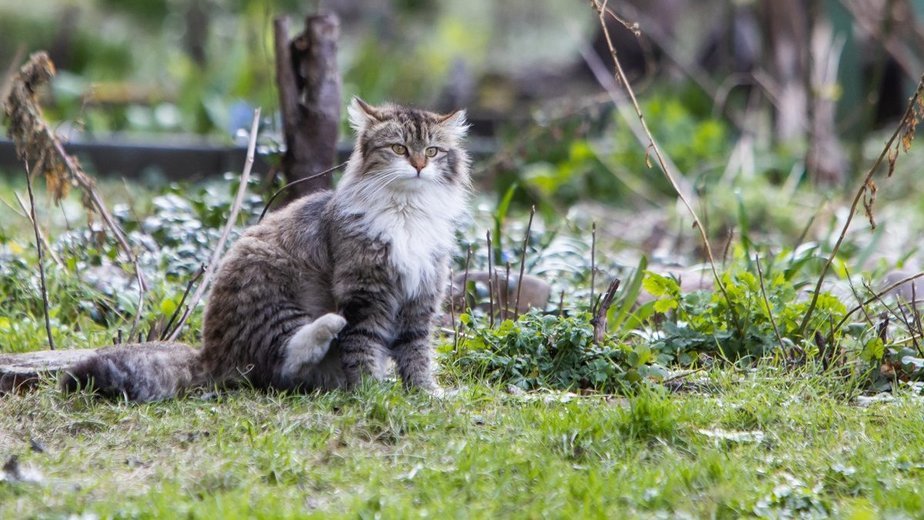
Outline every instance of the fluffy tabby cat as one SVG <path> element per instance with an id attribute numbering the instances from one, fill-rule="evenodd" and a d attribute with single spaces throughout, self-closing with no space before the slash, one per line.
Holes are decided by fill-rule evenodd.
<path id="1" fill-rule="evenodd" d="M 248 229 L 225 256 L 206 306 L 201 350 L 177 343 L 154 342 L 104 348 L 95 356 L 69 369 L 62 377 L 62 388 L 69 392 L 91 384 L 101 394 L 141 401 L 161 400 L 197 386 L 230 384 L 246 381 L 258 388 L 299 389 L 349 388 L 366 376 L 381 378 L 388 358 L 392 359 L 405 386 L 434 390 L 429 339 L 432 319 L 442 300 L 456 223 L 466 210 L 469 187 L 469 157 L 461 145 L 467 129 L 464 111 L 443 115 L 392 105 L 373 107 L 356 98 L 349 107 L 350 121 L 357 133 L 356 145 L 337 189 L 309 195 L 268 216 L 264 221 Z"/>

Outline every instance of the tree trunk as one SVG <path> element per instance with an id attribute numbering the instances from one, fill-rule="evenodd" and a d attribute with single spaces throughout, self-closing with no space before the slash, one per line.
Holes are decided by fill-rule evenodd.
<path id="1" fill-rule="evenodd" d="M 341 82 L 336 62 L 337 42 L 339 35 L 339 20 L 333 13 L 322 13 L 306 17 L 304 32 L 289 42 L 286 16 L 274 20 L 277 80 L 286 147 L 283 165 L 286 181 L 291 182 L 308 178 L 332 167 L 336 159 L 338 132 L 340 124 Z M 332 187 L 331 173 L 294 185 L 290 191 L 290 199 Z"/>
<path id="2" fill-rule="evenodd" d="M 805 137 L 809 128 L 809 104 L 806 79 L 808 68 L 809 24 L 801 0 L 765 0 L 762 5 L 769 46 L 769 69 L 776 84 L 776 100 L 775 135 L 779 141 L 799 141 Z"/>

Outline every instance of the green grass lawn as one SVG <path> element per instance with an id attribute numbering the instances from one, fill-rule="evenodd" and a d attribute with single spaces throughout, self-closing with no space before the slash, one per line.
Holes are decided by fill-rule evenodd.
<path id="1" fill-rule="evenodd" d="M 514 392 L 473 383 L 452 382 L 453 392 L 441 399 L 407 392 L 394 383 L 371 384 L 352 394 L 270 395 L 246 390 L 200 395 L 176 401 L 138 405 L 62 396 L 49 385 L 34 393 L 0 398 L 0 457 L 18 456 L 21 472 L 39 471 L 39 482 L 0 481 L 0 518 L 63 517 L 74 513 L 110 517 L 208 518 L 349 517 L 573 517 L 764 517 L 827 516 L 840 518 L 919 517 L 924 511 L 924 410 L 920 396 L 906 386 L 886 402 L 865 403 L 850 384 L 805 368 L 793 373 L 765 365 L 745 373 L 728 368 L 695 374 L 694 390 L 671 394 L 657 389 L 643 390 L 632 397 Z"/>

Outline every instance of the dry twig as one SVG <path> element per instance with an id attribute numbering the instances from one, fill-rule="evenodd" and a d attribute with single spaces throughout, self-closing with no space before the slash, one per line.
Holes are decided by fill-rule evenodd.
<path id="1" fill-rule="evenodd" d="M 33 225 L 37 250 L 43 305 L 45 326 L 50 350 L 55 350 L 55 346 L 52 334 L 50 322 L 49 303 L 44 266 L 43 243 L 37 222 L 35 211 L 35 200 L 32 185 L 31 173 L 28 162 L 25 163 L 27 187 L 30 203 L 30 219 Z"/>
<path id="2" fill-rule="evenodd" d="M 646 161 L 649 152 L 653 152 L 658 165 L 692 218 L 695 226 L 699 232 L 710 267 L 716 283 L 729 305 L 729 309 L 733 309 L 726 288 L 719 275 L 706 231 L 693 207 L 685 190 L 681 188 L 680 181 L 671 171 L 676 171 L 676 167 L 669 168 L 665 157 L 650 131 L 634 92 L 630 85 L 619 60 L 606 23 L 606 17 L 609 16 L 621 23 L 634 32 L 638 31 L 637 25 L 629 24 L 620 18 L 607 7 L 607 0 L 591 0 L 592 7 L 597 11 L 601 27 L 611 55 L 614 67 L 614 78 L 616 82 L 624 87 L 638 118 L 640 124 L 648 140 L 646 151 Z M 731 310 L 736 329 L 741 332 L 740 319 L 735 312 Z"/>
<path id="3" fill-rule="evenodd" d="M 619 279 L 614 279 L 610 284 L 607 290 L 599 301 L 592 309 L 592 322 L 594 333 L 594 343 L 598 345 L 604 342 L 607 324 L 607 314 L 609 309 L 612 305 L 617 291 L 621 282 Z"/>
<path id="4" fill-rule="evenodd" d="M 785 345 L 773 315 L 773 311 L 766 291 L 763 274 L 760 262 L 759 255 L 755 255 L 755 260 L 759 278 L 759 282 L 763 299 L 767 309 L 769 320 L 773 328 L 781 349 L 781 352 L 785 353 Z"/>
<path id="5" fill-rule="evenodd" d="M 875 193 L 876 185 L 872 178 L 883 162 L 887 159 L 888 169 L 888 176 L 892 176 L 900 147 L 906 153 L 910 148 L 918 120 L 924 117 L 924 76 L 923 74 L 899 124 L 884 147 L 877 159 L 870 168 L 855 195 L 843 226 L 831 252 L 824 265 L 813 292 L 812 298 L 799 328 L 799 333 L 804 336 L 807 326 L 816 306 L 823 282 L 845 238 L 850 225 L 861 201 L 864 200 L 864 207 L 871 224 L 874 226 L 872 207 L 873 200 L 864 198 Z"/>
<path id="6" fill-rule="evenodd" d="M 495 275 L 492 263 L 493 252 L 492 249 L 491 233 L 487 230 L 486 237 L 488 260 L 488 279 L 489 301 L 489 325 L 492 329 L 494 325 L 494 281 Z"/>
<path id="7" fill-rule="evenodd" d="M 593 311 L 596 304 L 594 297 L 595 292 L 595 275 L 596 269 L 595 260 L 596 238 L 596 223 L 593 221 L 592 226 L 591 260 L 591 267 L 590 292 L 589 301 L 591 310 Z"/>
<path id="8" fill-rule="evenodd" d="M 206 268 L 205 265 L 201 265 L 198 271 L 188 282 L 180 301 L 164 327 L 159 340 L 164 340 L 175 331 L 172 327 L 179 314 L 184 307 L 186 301 L 192 288 L 204 273 Z"/>
<path id="9" fill-rule="evenodd" d="M 26 207 L 24 202 L 18 193 L 15 193 L 14 196 L 18 204 L 24 213 L 25 218 L 30 221 L 30 223 L 35 229 L 39 233 L 39 237 L 44 245 L 46 250 L 56 265 L 60 267 L 64 265 L 61 260 L 54 251 L 50 243 L 45 235 L 37 224 L 32 215 L 32 211 Z"/>
<path id="10" fill-rule="evenodd" d="M 134 269 L 142 292 L 147 288 L 135 255 L 123 232 L 110 214 L 92 179 L 82 169 L 76 159 L 67 154 L 58 138 L 45 122 L 41 108 L 36 98 L 36 91 L 51 80 L 55 73 L 55 67 L 45 52 L 40 52 L 32 55 L 27 63 L 21 67 L 18 75 L 12 82 L 9 95 L 3 102 L 4 111 L 9 121 L 8 131 L 13 140 L 19 157 L 35 171 L 44 174 L 48 190 L 52 193 L 55 202 L 59 202 L 67 193 L 70 183 L 78 186 L 83 192 L 84 206 L 101 217 Z"/>
<path id="11" fill-rule="evenodd" d="M 202 277 L 202 281 L 194 293 L 189 305 L 185 306 L 183 313 L 175 328 L 166 340 L 175 341 L 179 335 L 183 326 L 188 319 L 193 309 L 195 309 L 208 287 L 212 277 L 215 273 L 219 263 L 219 259 L 223 253 L 225 243 L 237 219 L 249 181 L 251 171 L 254 161 L 255 148 L 260 118 L 260 108 L 256 108 L 254 114 L 249 139 L 246 159 L 240 180 L 239 187 L 229 213 L 228 219 L 212 254 L 207 267 Z"/>
<path id="12" fill-rule="evenodd" d="M 871 297 L 849 310 L 835 326 L 831 330 L 831 336 L 845 324 L 851 315 L 863 309 L 867 305 L 876 301 L 884 295 L 900 286 L 924 276 L 924 271 L 923 271 L 902 279 L 888 286 L 876 293 Z"/>
<path id="13" fill-rule="evenodd" d="M 519 276 L 517 282 L 517 289 L 515 301 L 514 316 L 514 320 L 517 320 L 519 315 L 521 290 L 525 269 L 525 263 L 532 224 L 536 210 L 535 205 L 531 207 L 528 223 L 526 228 L 520 262 Z"/>

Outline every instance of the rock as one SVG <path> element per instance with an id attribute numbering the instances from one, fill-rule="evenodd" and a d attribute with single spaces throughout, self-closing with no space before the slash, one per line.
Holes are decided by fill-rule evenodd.
<path id="1" fill-rule="evenodd" d="M 495 313 L 500 314 L 500 309 L 508 309 L 508 314 L 512 312 L 517 303 L 517 314 L 527 313 L 531 308 L 545 309 L 551 294 L 551 286 L 543 280 L 535 276 L 524 274 L 518 302 L 517 295 L 519 278 L 518 273 L 511 272 L 508 287 L 506 270 L 495 269 L 495 298 L 494 305 Z M 463 281 L 466 275 L 462 273 L 456 275 L 452 282 L 453 307 L 456 313 L 464 312 L 465 307 L 474 307 L 474 303 L 470 298 L 466 305 L 463 299 Z M 488 294 L 489 275 L 487 271 L 468 272 L 467 281 L 476 283 L 478 293 Z M 488 313 L 488 304 L 487 299 L 478 307 Z"/>
<path id="2" fill-rule="evenodd" d="M 31 466 L 21 464 L 16 455 L 11 455 L 0 470 L 0 481 L 15 483 L 40 483 L 44 481 L 44 477 L 39 470 Z"/>

